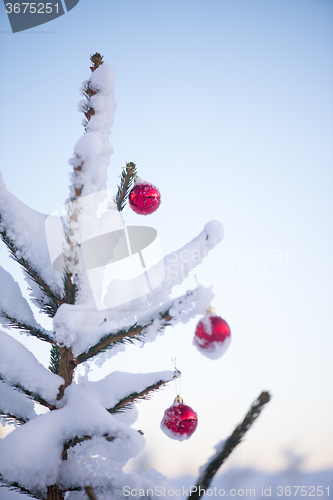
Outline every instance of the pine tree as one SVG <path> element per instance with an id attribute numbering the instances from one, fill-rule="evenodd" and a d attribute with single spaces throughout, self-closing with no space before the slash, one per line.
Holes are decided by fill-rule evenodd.
<path id="1" fill-rule="evenodd" d="M 97 208 L 107 200 L 106 175 L 111 149 L 108 138 L 115 108 L 113 93 L 113 70 L 97 52 L 91 58 L 91 76 L 83 85 L 82 90 L 85 100 L 80 103 L 84 116 L 85 133 L 75 146 L 75 153 L 70 162 L 73 168 L 70 187 L 70 196 L 61 217 L 45 216 L 30 209 L 9 193 L 0 176 L 0 227 L 1 237 L 12 257 L 22 268 L 30 289 L 31 300 L 41 311 L 53 320 L 53 328 L 49 332 L 37 322 L 29 304 L 11 275 L 0 266 L 0 320 L 5 327 L 16 329 L 51 345 L 49 371 L 20 343 L 7 333 L 0 331 L 0 414 L 4 420 L 16 423 L 17 429 L 0 442 L 0 478 L 2 485 L 39 499 L 56 500 L 84 498 L 103 500 L 123 497 L 123 486 L 132 484 L 145 489 L 155 487 L 152 479 L 124 473 L 122 469 L 128 460 L 142 450 L 144 441 L 143 434 L 128 425 L 128 411 L 136 401 L 149 397 L 152 393 L 179 376 L 178 370 L 147 374 L 111 373 L 101 381 L 76 383 L 74 377 L 76 368 L 84 362 L 100 357 L 101 362 L 127 344 L 153 338 L 167 327 L 205 313 L 212 299 L 212 291 L 201 286 L 175 299 L 170 299 L 170 290 L 185 279 L 192 270 L 223 237 L 222 225 L 216 221 L 209 222 L 200 234 L 184 247 L 163 259 L 163 277 L 158 264 L 144 272 L 149 292 L 127 297 L 128 289 L 121 280 L 112 281 L 103 299 L 101 292 L 102 282 L 97 270 L 111 262 L 118 262 L 115 249 L 123 237 L 130 237 L 133 253 L 137 252 L 142 263 L 142 237 L 129 228 L 126 236 L 120 216 L 137 176 L 136 164 L 129 162 L 123 170 L 116 196 L 110 199 L 103 215 L 97 217 Z M 207 487 L 220 466 L 238 443 L 269 399 L 269 393 L 263 392 L 227 441 L 218 446 L 217 452 L 202 470 L 198 483 L 198 493 L 192 492 L 191 496 L 200 496 L 199 487 Z M 50 242 L 46 235 L 57 234 L 60 223 L 63 240 Z M 130 291 L 138 289 L 138 282 L 133 278 Z M 36 405 L 45 409 L 44 413 L 36 414 Z M 190 257 L 184 262 L 181 255 L 185 250 Z M 110 236 L 110 226 L 115 234 Z"/>

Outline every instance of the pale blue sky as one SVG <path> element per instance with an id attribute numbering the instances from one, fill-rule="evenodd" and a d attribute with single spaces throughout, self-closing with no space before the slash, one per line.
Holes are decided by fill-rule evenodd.
<path id="1" fill-rule="evenodd" d="M 332 164 L 333 4 L 327 0 L 163 0 L 118 1 L 82 0 L 72 11 L 53 22 L 25 32 L 11 34 L 3 3 L 0 7 L 1 81 L 1 169 L 8 189 L 33 208 L 49 214 L 62 205 L 68 194 L 69 159 L 82 132 L 81 117 L 77 112 L 80 83 L 89 76 L 89 55 L 99 50 L 116 70 L 116 98 L 118 105 L 110 141 L 116 150 L 111 159 L 109 187 L 115 188 L 120 170 L 127 160 L 136 162 L 141 176 L 160 188 L 163 204 L 148 222 L 158 230 L 165 253 L 181 246 L 201 231 L 205 222 L 218 218 L 225 226 L 225 239 L 196 273 L 202 285 L 212 284 L 216 297 L 213 305 L 232 327 L 233 343 L 222 361 L 210 361 L 199 354 L 191 344 L 196 322 L 172 329 L 155 343 L 119 356 L 107 366 L 144 372 L 172 368 L 170 357 L 177 357 L 185 402 L 198 412 L 200 425 L 190 441 L 180 443 L 169 440 L 158 428 L 164 409 L 171 404 L 175 390 L 173 386 L 140 405 L 140 418 L 136 425 L 145 431 L 152 466 L 168 476 L 194 473 L 212 452 L 212 446 L 228 435 L 245 414 L 251 401 L 264 389 L 271 390 L 274 399 L 227 464 L 277 470 L 286 466 L 282 451 L 289 446 L 308 457 L 305 466 L 308 470 L 333 467 L 331 421 L 333 417 L 332 388 Z M 126 209 L 126 222 L 142 225 L 143 219 Z M 195 287 L 194 276 L 182 288 Z M 1 256 L 8 270 L 14 265 L 7 262 L 1 249 Z M 34 341 L 26 344 L 33 349 Z"/>

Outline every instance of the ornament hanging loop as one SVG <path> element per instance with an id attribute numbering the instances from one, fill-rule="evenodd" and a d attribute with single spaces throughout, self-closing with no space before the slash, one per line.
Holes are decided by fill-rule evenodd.
<path id="1" fill-rule="evenodd" d="M 174 400 L 174 403 L 183 403 L 183 398 L 179 395 L 178 394 Z"/>
<path id="2" fill-rule="evenodd" d="M 178 398 L 182 399 L 183 398 L 180 398 L 179 393 L 180 392 L 181 394 L 181 372 L 177 369 L 176 362 L 176 358 L 171 358 L 171 360 L 174 366 L 174 371 L 175 387 L 177 396 L 176 397 L 175 402 L 177 398 Z M 177 384 L 177 380 L 179 377 L 180 387 L 180 391 L 179 391 L 178 390 Z"/>

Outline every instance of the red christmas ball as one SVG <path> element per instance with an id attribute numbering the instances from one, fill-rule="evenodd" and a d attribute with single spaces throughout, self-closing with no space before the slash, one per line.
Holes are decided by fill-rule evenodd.
<path id="1" fill-rule="evenodd" d="M 162 420 L 160 426 L 162 430 L 168 437 L 181 441 L 189 438 L 194 432 L 196 430 L 198 421 L 196 412 L 190 407 L 184 404 L 181 397 L 177 396 L 173 404 L 165 412 Z"/>
<path id="2" fill-rule="evenodd" d="M 214 310 L 209 310 L 205 317 L 200 320 L 197 326 L 193 343 L 201 353 L 213 359 L 217 359 L 222 356 L 230 345 L 231 337 L 230 327 L 225 320 L 215 314 Z"/>
<path id="3" fill-rule="evenodd" d="M 140 179 L 135 182 L 134 186 L 130 191 L 128 199 L 129 200 L 129 204 L 133 211 L 141 215 L 147 215 L 151 214 L 156 211 L 159 206 L 161 202 L 161 198 L 159 190 L 153 185 Z"/>

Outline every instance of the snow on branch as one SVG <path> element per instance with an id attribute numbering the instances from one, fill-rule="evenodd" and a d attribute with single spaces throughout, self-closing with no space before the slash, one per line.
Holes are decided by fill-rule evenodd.
<path id="1" fill-rule="evenodd" d="M 106 408 L 110 413 L 124 405 L 142 397 L 149 392 L 171 381 L 180 375 L 178 371 L 173 371 L 167 370 L 167 371 L 148 373 L 144 374 L 136 373 L 131 373 L 115 371 L 103 378 L 102 380 L 93 382 L 86 382 L 83 386 L 84 390 L 98 399 L 99 404 Z M 65 391 L 65 396 L 70 395 L 79 390 L 76 386 L 70 386 Z"/>
<path id="2" fill-rule="evenodd" d="M 20 423 L 23 423 L 37 416 L 34 410 L 34 404 L 32 400 L 28 398 L 23 394 L 14 388 L 8 385 L 4 381 L 0 381 L 0 418 L 4 417 L 10 420 L 14 419 Z"/>
<path id="3" fill-rule="evenodd" d="M 92 310 L 90 304 L 86 311 L 83 302 L 78 305 L 62 304 L 54 317 L 54 325 L 55 337 L 58 343 L 67 347 L 71 347 L 79 363 L 84 361 L 107 349 L 128 341 L 139 340 L 144 333 L 147 338 L 147 326 L 152 336 L 154 330 L 161 331 L 172 318 L 186 321 L 197 314 L 202 314 L 209 305 L 212 295 L 210 291 L 206 291 L 206 298 L 200 300 L 197 309 L 195 304 L 199 297 L 203 296 L 204 287 L 200 287 L 194 292 L 188 294 L 186 302 L 181 308 L 181 313 L 177 310 L 169 311 L 175 301 L 170 301 L 170 294 L 173 287 L 181 283 L 190 273 L 223 238 L 223 225 L 217 221 L 211 221 L 205 225 L 204 230 L 189 243 L 179 250 L 168 255 L 164 259 L 165 278 L 162 283 L 149 294 L 122 305 L 102 311 Z M 187 306 L 188 312 L 184 314 Z M 163 308 L 159 305 L 164 303 Z M 202 300 L 205 304 L 203 308 Z"/>
<path id="4" fill-rule="evenodd" d="M 45 221 L 47 216 L 33 210 L 18 200 L 15 196 L 8 192 L 4 183 L 0 172 L 0 234 L 1 238 L 8 248 L 13 259 L 19 263 L 24 269 L 27 281 L 31 287 L 37 303 L 43 310 L 52 316 L 56 311 L 61 300 L 62 286 L 62 276 L 53 269 L 49 255 L 45 231 Z"/>
<path id="5" fill-rule="evenodd" d="M 224 229 L 222 224 L 218 220 L 214 220 L 207 223 L 204 227 L 203 231 L 195 238 L 180 249 L 167 255 L 164 259 L 165 277 L 160 286 L 155 289 L 151 302 L 155 303 L 165 299 L 166 295 L 171 291 L 174 286 L 179 285 L 187 278 L 192 270 L 201 263 L 208 254 L 216 245 L 222 241 L 224 234 Z"/>
<path id="6" fill-rule="evenodd" d="M 119 374 L 108 381 L 91 382 L 84 384 L 72 384 L 65 391 L 65 395 L 58 409 L 39 416 L 24 424 L 0 441 L 0 467 L 4 479 L 11 483 L 17 482 L 21 486 L 34 492 L 55 484 L 61 484 L 67 489 L 81 485 L 111 483 L 117 478 L 126 462 L 141 451 L 144 445 L 144 439 L 136 430 L 132 429 L 118 417 L 109 413 L 105 408 L 115 404 L 129 392 L 140 391 L 144 385 L 168 377 L 166 372 L 161 374 L 151 374 L 145 377 L 140 375 Z M 67 443 L 67 457 L 62 456 Z M 118 383 L 118 387 L 111 388 L 112 383 Z M 92 470 L 98 466 L 97 474 Z M 86 455 L 87 449 L 91 451 Z"/>
<path id="7" fill-rule="evenodd" d="M 114 114 L 116 107 L 116 103 L 114 97 L 114 81 L 115 71 L 111 66 L 103 62 L 100 54 L 96 54 L 90 58 L 94 65 L 91 69 L 92 73 L 88 81 L 83 82 L 82 93 L 87 99 L 79 103 L 79 109 L 85 113 L 85 121 L 84 123 L 86 132 L 79 140 L 75 146 L 74 151 L 74 157 L 70 160 L 70 164 L 75 168 L 72 176 L 70 190 L 70 196 L 71 202 L 80 196 L 84 196 L 90 194 L 106 189 L 107 169 L 113 149 L 108 140 L 111 127 L 114 121 Z"/>
<path id="8" fill-rule="evenodd" d="M 30 306 L 22 294 L 19 285 L 7 271 L 0 266 L 0 322 L 5 326 L 9 326 L 21 330 L 25 333 L 32 335 L 42 340 L 52 343 L 54 342 L 50 333 L 45 331 L 36 321 Z"/>
<path id="9" fill-rule="evenodd" d="M 132 403 L 136 402 L 137 400 L 144 399 L 148 399 L 152 395 L 151 393 L 159 389 L 163 386 L 167 384 L 171 380 L 169 377 L 167 380 L 163 379 L 156 382 L 150 385 L 141 391 L 139 392 L 133 392 L 129 395 L 123 398 L 112 408 L 108 408 L 109 413 L 115 413 L 119 411 L 123 411 L 131 407 Z M 176 370 L 173 375 L 172 379 L 180 377 L 180 371 Z"/>
<path id="10" fill-rule="evenodd" d="M 165 303 L 161 306 L 149 310 L 141 314 L 135 324 L 129 327 L 104 335 L 96 344 L 85 351 L 77 355 L 75 362 L 79 364 L 105 351 L 125 342 L 142 341 L 153 341 L 156 337 L 156 335 L 163 332 L 166 326 L 180 322 L 185 323 L 198 314 L 204 314 L 210 303 L 214 295 L 211 290 L 199 285 L 197 289 L 188 292 L 184 295 Z M 105 319 L 100 326 L 106 329 L 109 322 Z"/>
<path id="11" fill-rule="evenodd" d="M 31 498 L 41 499 L 42 497 L 39 495 L 36 496 L 27 489 L 21 486 L 16 482 L 10 483 L 12 482 L 5 481 L 1 475 L 0 473 L 0 488 L 2 487 L 7 488 L 11 491 L 15 491 L 19 493 L 22 493 Z"/>
<path id="12" fill-rule="evenodd" d="M 216 452 L 210 459 L 207 464 L 200 468 L 200 475 L 194 488 L 192 488 L 189 497 L 193 500 L 197 500 L 203 495 L 205 495 L 205 491 L 209 486 L 213 478 L 219 469 L 234 449 L 241 441 L 245 434 L 260 414 L 263 407 L 270 401 L 271 397 L 268 392 L 262 392 L 256 401 L 252 405 L 241 424 L 239 424 L 228 439 L 219 443 L 216 447 Z"/>
<path id="13" fill-rule="evenodd" d="M 4 332 L 0 331 L 0 378 L 10 385 L 15 387 L 19 390 L 40 403 L 50 408 L 56 401 L 59 386 L 63 383 L 63 379 L 57 375 L 50 372 L 42 365 L 37 360 L 31 352 L 20 343 Z"/>

